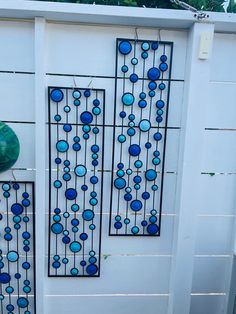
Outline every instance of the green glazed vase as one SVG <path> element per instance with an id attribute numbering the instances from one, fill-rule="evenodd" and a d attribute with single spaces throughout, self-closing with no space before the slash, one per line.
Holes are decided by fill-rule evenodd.
<path id="1" fill-rule="evenodd" d="M 0 173 L 5 171 L 9 169 L 14 165 L 18 158 L 20 150 L 20 146 L 19 141 L 16 135 L 12 129 L 7 125 L 4 123 L 0 121 Z"/>

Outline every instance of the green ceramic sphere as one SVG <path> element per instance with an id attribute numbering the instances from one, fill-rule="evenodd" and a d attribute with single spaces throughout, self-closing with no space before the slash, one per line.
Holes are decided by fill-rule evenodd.
<path id="1" fill-rule="evenodd" d="M 20 150 L 20 146 L 19 141 L 16 135 L 12 129 L 7 125 L 4 123 L 0 121 L 0 172 L 3 172 L 9 169 L 14 165 L 18 158 Z"/>

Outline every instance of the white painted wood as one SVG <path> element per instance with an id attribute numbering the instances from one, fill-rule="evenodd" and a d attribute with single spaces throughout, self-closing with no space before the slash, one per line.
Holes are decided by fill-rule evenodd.
<path id="1" fill-rule="evenodd" d="M 229 216 L 201 217 L 201 216 L 196 219 L 197 223 L 197 232 L 195 248 L 195 254 L 217 254 L 228 255 L 228 254 L 232 255 L 233 251 L 233 237 L 234 217 Z"/>
<path id="2" fill-rule="evenodd" d="M 159 296 L 151 295 L 141 296 L 137 295 L 125 296 L 123 295 L 119 296 L 82 296 L 78 297 L 77 295 L 71 296 L 54 296 L 50 296 L 50 295 L 46 297 L 47 310 L 46 308 L 45 314 L 58 313 L 72 313 L 77 310 L 83 313 L 87 313 L 89 311 L 106 314 L 112 313 L 117 314 L 128 314 L 132 313 L 139 314 L 147 314 L 166 313 L 168 304 L 168 296 Z"/>
<path id="3" fill-rule="evenodd" d="M 201 314 L 199 313 L 206 314 L 220 314 L 225 313 L 226 305 L 226 297 L 223 295 L 203 295 L 197 296 L 193 295 L 191 299 L 191 305 L 190 314 Z"/>
<path id="4" fill-rule="evenodd" d="M 216 257 L 210 256 L 208 257 L 195 257 L 194 262 L 193 280 L 192 293 L 220 293 L 225 292 L 228 280 L 228 274 L 230 270 L 230 266 L 232 257 Z"/>
<path id="5" fill-rule="evenodd" d="M 201 175 L 201 184 L 199 188 L 200 202 L 199 210 L 198 211 L 199 215 L 235 215 L 236 201 L 236 197 L 235 193 L 236 187 L 236 175 L 216 175 L 212 176 L 208 174 Z"/>
<path id="6" fill-rule="evenodd" d="M 7 71 L 34 71 L 34 52 L 33 48 L 34 40 L 34 26 L 32 22 L 6 21 L 0 21 L 0 36 L 1 40 L 0 61 L 0 69 Z"/>
<path id="7" fill-rule="evenodd" d="M 209 80 L 210 70 L 210 59 L 202 61 L 198 59 L 198 54 L 199 42 L 202 32 L 214 33 L 214 25 L 209 24 L 205 25 L 199 23 L 195 23 L 189 34 L 188 45 L 186 69 L 186 77 L 185 94 L 182 119 L 183 123 L 183 129 L 180 141 L 180 159 L 178 171 L 179 175 L 177 194 L 178 198 L 176 203 L 178 208 L 178 218 L 176 221 L 174 237 L 174 254 L 171 277 L 170 288 L 170 299 L 168 311 L 169 314 L 189 314 L 191 297 L 190 296 L 192 285 L 192 275 L 193 269 L 195 237 L 196 231 L 196 221 L 197 211 L 199 204 L 199 198 L 196 192 L 200 181 L 200 174 L 201 170 L 198 156 L 202 150 L 202 142 L 204 134 L 204 116 L 201 115 L 201 108 L 199 104 L 203 98 L 207 100 L 208 94 L 207 85 Z M 197 120 L 198 116 L 203 118 Z M 201 91 L 199 94 L 199 87 Z"/>
<path id="8" fill-rule="evenodd" d="M 36 279 L 36 289 L 37 293 L 36 302 L 37 313 L 45 313 L 45 307 L 44 280 L 46 277 L 46 263 L 45 259 L 46 251 L 46 242 L 47 240 L 45 236 L 46 232 L 46 214 L 45 216 L 46 204 L 45 192 L 46 184 L 46 130 L 46 108 L 45 104 L 46 100 L 45 88 L 44 55 L 45 29 L 45 20 L 42 18 L 35 18 L 35 56 L 34 54 L 35 62 L 35 116 L 36 126 L 35 143 L 36 167 L 36 218 Z"/>
<path id="9" fill-rule="evenodd" d="M 236 113 L 235 98 L 236 100 L 236 83 L 227 83 L 219 81 L 220 82 L 211 82 L 209 85 L 210 98 L 207 104 L 205 113 L 206 115 L 206 128 L 219 128 L 236 129 L 236 125 L 234 117 Z M 236 76 L 235 79 L 236 82 Z"/>
<path id="10" fill-rule="evenodd" d="M 30 122 L 34 121 L 34 75 L 24 74 L 4 73 L 0 73 L 0 101 L 3 107 L 7 107 L 7 109 L 1 111 L 1 121 L 25 121 Z"/>
<path id="11" fill-rule="evenodd" d="M 200 155 L 199 162 L 202 163 L 201 170 L 202 172 L 223 173 L 236 173 L 236 155 L 232 153 L 233 151 L 233 144 L 236 140 L 236 131 L 231 131 L 225 130 L 227 131 L 213 130 L 206 130 L 204 136 L 203 144 L 203 148 L 204 154 Z"/>

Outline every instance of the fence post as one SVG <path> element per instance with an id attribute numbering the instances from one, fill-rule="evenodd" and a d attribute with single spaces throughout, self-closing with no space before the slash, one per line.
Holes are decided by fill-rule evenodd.
<path id="1" fill-rule="evenodd" d="M 188 40 L 184 94 L 181 131 L 180 144 L 178 174 L 177 184 L 176 213 L 174 232 L 173 257 L 171 271 L 169 304 L 168 309 L 168 314 L 190 314 L 192 282 L 194 262 L 194 257 L 196 233 L 196 222 L 200 196 L 198 192 L 201 176 L 201 157 L 203 144 L 205 123 L 204 104 L 207 104 L 209 90 L 208 86 L 210 77 L 210 66 L 211 56 L 206 60 L 199 59 L 200 35 L 204 33 L 210 34 L 213 39 L 214 31 L 214 24 L 200 22 L 196 22 L 189 31 Z"/>
<path id="2" fill-rule="evenodd" d="M 45 301 L 44 285 L 46 273 L 46 239 L 47 235 L 46 226 L 46 221 L 45 217 L 47 208 L 46 203 L 45 191 L 46 181 L 46 152 L 45 148 L 46 138 L 46 122 L 45 89 L 45 69 L 44 63 L 45 23 L 45 19 L 40 17 L 35 17 L 35 35 L 34 37 L 35 43 L 34 47 L 35 51 L 34 55 L 35 59 L 35 100 L 34 98 L 35 106 L 35 117 L 36 127 L 35 133 L 36 177 L 36 218 L 35 216 L 36 224 L 36 268 L 36 303 L 37 313 L 45 313 L 44 305 Z"/>

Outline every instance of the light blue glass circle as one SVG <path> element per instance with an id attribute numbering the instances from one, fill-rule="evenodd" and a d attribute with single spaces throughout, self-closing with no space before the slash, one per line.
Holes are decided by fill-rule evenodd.
<path id="1" fill-rule="evenodd" d="M 126 140 L 126 139 L 125 135 L 122 134 L 118 136 L 118 140 L 120 143 L 124 143 Z"/>
<path id="2" fill-rule="evenodd" d="M 154 184 L 153 186 L 152 184 L 152 189 L 153 191 L 157 191 L 158 190 L 158 186 Z"/>
<path id="3" fill-rule="evenodd" d="M 80 211 L 79 210 L 80 208 L 78 204 L 74 204 L 71 206 L 71 210 L 74 212 Z"/>
<path id="4" fill-rule="evenodd" d="M 129 218 L 126 218 L 125 217 L 124 222 L 126 225 L 130 223 L 130 219 Z"/>
<path id="5" fill-rule="evenodd" d="M 150 44 L 147 42 L 143 42 L 141 46 L 141 47 L 144 51 L 148 51 L 150 48 Z"/>
<path id="6" fill-rule="evenodd" d="M 134 163 L 134 166 L 137 168 L 141 168 L 143 164 L 144 163 L 140 160 L 136 160 Z"/>
<path id="7" fill-rule="evenodd" d="M 75 174 L 79 177 L 82 177 L 86 175 L 87 171 L 86 167 L 82 165 L 77 165 L 74 170 Z"/>
<path id="8" fill-rule="evenodd" d="M 101 109 L 98 107 L 96 107 L 92 109 L 93 114 L 95 115 L 99 115 L 101 113 Z"/>
<path id="9" fill-rule="evenodd" d="M 137 58 L 133 58 L 132 57 L 131 62 L 133 65 L 137 65 L 138 63 L 138 59 Z"/>
<path id="10" fill-rule="evenodd" d="M 71 251 L 74 253 L 76 253 L 80 251 L 82 247 L 80 243 L 78 241 L 74 241 L 72 242 L 71 242 L 70 246 L 69 246 Z"/>
<path id="11" fill-rule="evenodd" d="M 66 152 L 69 148 L 69 147 L 68 143 L 64 140 L 59 140 L 56 144 L 56 148 L 58 152 Z"/>
<path id="12" fill-rule="evenodd" d="M 81 96 L 81 92 L 77 90 L 75 90 L 72 95 L 74 95 L 72 96 L 76 99 L 79 99 Z"/>
<path id="13" fill-rule="evenodd" d="M 139 125 L 139 129 L 144 132 L 146 132 L 150 130 L 151 126 L 151 124 L 149 120 L 144 119 L 140 121 Z"/>
<path id="14" fill-rule="evenodd" d="M 159 165 L 160 163 L 160 159 L 156 157 L 157 158 L 154 158 L 152 159 L 152 163 L 155 165 Z"/>
<path id="15" fill-rule="evenodd" d="M 12 262 L 16 262 L 19 258 L 19 254 L 15 251 L 9 251 L 7 255 L 7 257 L 8 261 Z"/>
<path id="16" fill-rule="evenodd" d="M 121 71 L 124 73 L 128 72 L 128 66 L 124 65 L 121 67 Z"/>
<path id="17" fill-rule="evenodd" d="M 10 186 L 9 184 L 4 184 L 3 183 L 2 188 L 4 191 L 9 191 L 11 187 Z"/>
<path id="18" fill-rule="evenodd" d="M 139 228 L 137 226 L 133 226 L 135 227 L 132 227 L 131 231 L 133 234 L 137 234 L 139 232 Z"/>
<path id="19" fill-rule="evenodd" d="M 122 103 L 127 106 L 129 106 L 133 105 L 135 99 L 132 93 L 124 93 L 121 100 L 122 100 Z"/>

